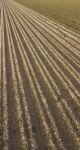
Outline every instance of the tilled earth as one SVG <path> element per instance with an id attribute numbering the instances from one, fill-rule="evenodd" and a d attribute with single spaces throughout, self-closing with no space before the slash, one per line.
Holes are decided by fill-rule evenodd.
<path id="1" fill-rule="evenodd" d="M 80 150 L 80 36 L 72 31 L 60 25 L 55 23 L 33 11 L 13 1 L 4 0 L 0 0 L 0 150 Z"/>

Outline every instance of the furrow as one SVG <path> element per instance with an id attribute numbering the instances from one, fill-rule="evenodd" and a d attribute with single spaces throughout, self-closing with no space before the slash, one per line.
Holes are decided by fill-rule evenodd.
<path id="1" fill-rule="evenodd" d="M 0 2 L 0 149 L 2 145 L 2 109 L 1 105 L 2 101 L 1 96 L 1 92 L 2 90 L 1 89 L 2 85 L 1 87 L 2 81 L 1 82 L 2 75 L 2 48 L 1 50 L 2 44 L 2 38 L 1 34 L 2 28 L 1 30 L 2 26 L 1 28 L 2 17 L 1 4 Z"/>
<path id="2" fill-rule="evenodd" d="M 38 66 L 39 66 L 39 65 L 38 64 Z"/>
<path id="3" fill-rule="evenodd" d="M 74 42 L 75 44 L 75 40 L 74 39 L 72 43 L 70 43 L 70 40 L 68 40 L 68 34 L 66 35 L 63 34 L 62 37 L 60 33 L 59 34 L 60 29 L 59 27 L 59 30 L 56 31 L 55 28 L 57 26 L 53 26 L 53 28 L 50 28 L 50 23 L 49 25 L 44 21 L 46 20 L 41 18 L 43 17 L 38 17 L 38 15 L 33 15 L 35 14 L 30 12 L 32 11 L 29 11 L 29 8 L 27 11 L 23 11 L 23 7 L 22 10 L 24 13 L 25 15 L 25 12 L 27 16 L 28 14 L 30 17 L 33 16 L 31 17 L 37 19 L 34 21 L 39 20 L 37 21 L 44 25 L 45 28 L 46 26 L 46 30 L 48 28 L 49 29 L 55 33 L 57 36 L 58 34 L 60 38 L 61 37 L 64 39 L 65 36 L 67 36 L 67 38 L 65 38 L 66 41 L 75 47 Z M 80 49 L 79 45 L 78 43 L 78 49 L 79 47 Z M 77 41 L 78 42 L 79 38 Z M 19 6 L 19 8 L 20 8 L 20 7 Z M 21 12 L 21 9 L 20 10 Z M 64 30 L 63 29 L 63 31 L 64 31 Z M 77 43 L 76 42 L 76 44 L 77 44 Z M 77 48 L 77 47 L 76 46 L 76 48 Z"/>
<path id="4" fill-rule="evenodd" d="M 47 37 L 48 41 L 52 42 L 53 45 L 55 43 L 56 48 L 59 49 L 60 51 L 63 52 L 64 56 L 67 56 L 67 58 L 69 58 L 72 62 L 75 63 L 76 66 L 78 66 L 80 68 L 80 65 L 79 64 L 80 62 L 75 57 L 71 55 L 70 57 L 70 54 L 68 54 L 69 52 L 68 51 L 65 51 L 64 47 L 61 46 L 61 44 L 57 43 L 54 39 L 49 36 L 49 34 L 48 35 L 45 32 L 46 36 L 44 36 L 46 38 Z M 35 31 L 36 34 L 37 34 L 38 37 L 40 37 L 41 35 L 39 34 L 39 32 L 37 32 L 38 30 L 41 31 L 42 33 L 44 35 L 43 32 L 45 31 L 39 28 L 38 26 L 36 26 L 36 24 L 31 19 L 29 20 L 29 17 L 27 18 L 27 16 L 26 16 L 26 19 L 25 18 L 22 19 L 24 20 L 25 24 L 27 20 L 28 20 L 28 25 L 31 26 L 31 28 L 33 31 Z M 35 26 L 37 28 L 37 30 L 34 27 Z M 65 55 L 65 52 L 66 52 L 66 55 Z M 33 24 L 35 25 L 33 26 Z M 21 15 L 21 13 L 20 14 Z M 28 19 L 26 20 L 26 19 Z M 16 11 L 16 10 L 15 10 Z M 18 13 L 19 13 L 19 12 Z M 31 24 L 30 24 L 31 23 Z M 26 25 L 27 25 L 27 24 Z M 32 25 L 32 26 L 31 25 Z M 43 32 L 42 31 L 43 31 Z M 47 44 L 48 45 L 48 44 Z"/>
<path id="5" fill-rule="evenodd" d="M 76 91 L 77 94 L 77 91 L 76 90 L 72 85 L 72 83 L 70 84 L 71 86 L 71 88 L 72 86 L 75 91 Z M 26 27 L 25 26 L 25 28 L 26 28 Z M 28 30 L 27 31 L 28 33 Z M 30 34 L 31 36 L 31 33 Z M 32 35 L 32 37 L 33 37 L 33 36 Z M 35 40 L 35 37 L 34 38 Z M 37 39 L 36 40 L 37 42 Z M 39 46 L 39 43 L 38 44 Z M 41 48 L 42 50 L 42 47 Z M 60 70 L 60 69 L 59 68 L 59 70 Z M 70 83 L 70 80 L 69 82 Z M 69 90 L 69 87 L 68 88 Z M 78 95 L 79 95 L 79 94 L 78 93 Z M 79 103 L 78 102 L 78 104 L 79 104 Z"/>
<path id="6" fill-rule="evenodd" d="M 25 14 L 25 18 L 28 15 L 28 18 L 31 18 L 30 20 L 32 19 L 33 21 L 36 22 L 37 21 L 37 17 L 36 20 L 35 20 L 34 16 L 31 18 L 31 14 L 29 16 L 28 13 Z M 40 22 L 40 19 L 38 23 L 38 26 L 40 26 L 40 27 L 42 26 L 42 29 L 41 30 L 44 29 L 43 32 L 44 32 L 45 29 L 45 26 L 44 25 L 42 26 L 43 23 L 39 23 Z M 64 45 L 64 44 L 62 44 L 64 47 L 65 45 L 70 45 L 68 43 Z M 72 51 L 72 49 L 71 49 L 71 53 L 75 53 L 75 51 Z M 59 40 L 58 41 L 61 44 L 60 39 L 62 39 L 59 37 Z M 50 34 L 50 31 L 47 33 Z M 78 54 L 77 54 L 77 57 L 78 57 Z M 57 38 L 55 38 L 57 40 Z M 33 18 L 34 18 L 34 21 Z M 47 32 L 47 30 L 46 31 Z M 54 35 L 55 36 L 55 34 Z M 71 55 L 73 55 L 71 54 Z M 39 28 L 38 29 L 39 29 Z M 54 38 L 54 37 L 53 38 Z M 67 47 L 66 47 L 67 48 Z M 75 49 L 76 50 L 76 49 Z"/>
<path id="7" fill-rule="evenodd" d="M 22 101 L 25 112 L 25 117 L 26 123 L 28 126 L 28 131 L 30 135 L 30 139 L 31 145 L 32 150 L 38 149 L 37 148 L 36 141 L 35 140 L 34 133 L 32 131 L 32 125 L 30 116 L 28 108 L 28 105 L 26 99 L 28 98 L 26 98 L 23 86 L 23 83 L 19 68 L 19 67 L 16 54 L 15 52 L 15 48 L 13 42 L 13 40 L 11 36 L 11 32 L 10 35 L 10 36 L 12 47 L 13 51 L 14 49 L 13 54 L 14 60 L 17 74 L 18 75 L 19 85 L 21 91 Z"/>
<path id="8" fill-rule="evenodd" d="M 2 39 L 2 101 L 3 99 L 2 104 L 2 112 L 3 114 L 2 115 L 3 119 L 2 117 L 3 129 L 3 145 L 2 143 L 3 150 L 8 150 L 9 149 L 8 144 L 9 144 L 9 140 L 8 125 L 8 112 L 7 97 L 7 85 L 6 72 L 6 68 L 5 53 L 5 44 L 4 29 L 4 22 L 3 9 L 3 5 L 2 3 L 1 14 L 1 19 L 2 23 L 1 21 L 1 26 L 2 32 L 1 30 L 2 37 L 1 35 Z"/>
<path id="9" fill-rule="evenodd" d="M 48 114 L 50 121 L 51 119 L 51 123 L 55 126 L 52 127 L 55 129 L 55 133 L 56 131 L 58 135 L 58 131 L 55 124 L 54 119 L 52 122 L 51 117 L 52 119 L 51 113 L 48 107 L 49 106 L 46 106 L 47 110 L 49 115 Z M 42 99 L 43 101 L 44 97 L 41 90 L 40 90 Z M 61 141 L 58 136 L 57 134 L 58 142 L 60 142 Z M 62 145 L 62 144 L 61 142 L 59 147 L 62 147 L 64 149 Z M 33 53 L 33 55 L 34 55 L 34 54 Z M 40 70 L 41 70 L 41 69 L 40 68 Z M 46 79 L 46 76 L 45 77 Z M 40 88 L 40 87 L 39 86 L 39 88 Z"/>
<path id="10" fill-rule="evenodd" d="M 38 107 L 40 112 L 41 118 L 43 122 L 43 124 L 45 128 L 44 128 L 47 135 L 47 137 L 49 141 L 49 146 L 52 150 L 52 148 L 56 148 L 55 147 L 51 139 L 51 134 L 47 125 L 45 119 L 44 115 L 42 115 L 43 113 L 42 109 L 40 105 L 40 102 L 39 103 L 39 104 L 37 102 L 37 106 L 38 104 L 39 106 Z M 22 54 L 21 47 L 20 46 L 21 40 L 19 44 L 18 42 L 19 49 L 19 50 L 21 54 L 22 60 L 24 60 L 25 65 L 26 73 L 29 73 L 28 77 L 30 77 L 31 78 L 30 81 L 32 86 L 31 87 L 33 92 L 36 99 L 36 101 L 38 101 L 38 97 L 36 92 L 35 87 L 33 83 L 31 76 L 28 70 L 27 69 L 29 68 L 26 68 L 26 63 L 24 59 L 23 52 Z M 17 43 L 19 39 L 18 40 L 19 36 L 18 38 L 16 37 L 15 37 L 17 41 Z M 15 29 L 15 28 L 14 27 L 14 29 Z M 15 36 L 16 36 L 16 35 L 15 34 Z M 22 47 L 22 49 L 23 49 L 23 48 Z M 32 68 L 32 70 L 33 70 L 33 69 Z M 34 88 L 33 89 L 33 87 L 34 87 Z M 49 133 L 50 133 L 50 134 L 49 135 Z"/>
<path id="11" fill-rule="evenodd" d="M 65 150 L 69 149 L 73 150 L 80 149 L 80 99 L 80 49 L 80 35 L 53 21 L 51 21 L 47 18 L 32 10 L 21 5 L 14 1 L 8 0 L 1 1 L 0 4 L 0 150 L 13 150 L 11 149 L 20 150 L 39 150 L 43 149 L 50 150 Z"/>
<path id="12" fill-rule="evenodd" d="M 61 25 L 58 24 L 52 21 L 51 21 L 47 18 L 43 16 L 38 13 L 34 12 L 36 11 L 31 10 L 28 8 L 24 7 L 18 3 L 13 3 L 13 4 L 19 8 L 21 8 L 25 11 L 28 11 L 34 15 L 39 17 L 40 19 L 41 20 L 45 22 L 45 23 L 49 25 L 49 27 L 55 28 L 58 29 L 63 33 L 64 33 L 72 39 L 80 43 L 78 40 L 79 37 L 80 39 L 80 35 L 78 34 L 77 34 L 69 29 L 66 28 Z M 15 5 L 15 4 L 16 4 L 17 5 Z"/>
<path id="13" fill-rule="evenodd" d="M 58 54 L 58 52 L 56 50 L 54 50 L 56 54 L 57 53 L 56 55 L 59 55 L 55 57 L 58 57 L 58 60 L 63 64 L 64 67 L 66 66 L 66 68 L 69 71 L 69 73 L 71 73 L 71 75 L 73 75 L 76 80 L 78 80 L 78 84 L 80 82 L 80 79 L 78 80 L 78 78 L 80 77 L 78 72 L 73 67 L 71 64 L 68 63 L 68 61 L 65 60 L 64 57 L 62 57 L 60 54 Z M 51 47 L 51 45 L 49 43 L 48 44 L 46 43 L 46 45 L 49 45 L 49 47 L 50 49 L 53 49 L 53 47 Z M 59 57 L 61 57 L 61 59 L 59 59 Z M 62 59 L 64 60 L 62 61 Z M 65 62 L 65 64 L 63 62 Z M 70 66 L 68 67 L 68 66 Z M 54 54 L 54 53 L 53 53 Z M 69 67 L 70 67 L 70 68 Z M 72 71 L 71 71 L 72 70 Z M 75 74 L 74 73 L 75 73 Z M 78 76 L 78 77 L 77 77 Z"/>
<path id="14" fill-rule="evenodd" d="M 20 97 L 18 91 L 16 77 L 15 68 L 14 67 L 13 58 L 11 50 L 12 48 L 10 40 L 11 36 L 10 34 L 8 20 L 7 22 L 6 11 L 5 14 L 6 28 L 7 30 L 5 31 L 7 31 L 8 45 L 10 58 L 12 71 L 12 77 L 13 79 L 12 83 L 13 81 L 14 95 L 15 93 L 16 107 L 17 115 L 19 128 L 20 132 L 21 144 L 23 145 L 21 145 L 24 150 L 28 148 L 28 147 L 25 135 L 24 130 L 23 120 L 22 115 L 22 111 L 20 103 Z"/>
<path id="15" fill-rule="evenodd" d="M 41 67 L 40 71 L 41 70 L 43 76 L 44 72 L 45 72 L 44 78 L 45 82 L 49 85 L 48 86 L 50 85 L 49 80 L 51 82 L 54 88 L 55 91 L 56 89 L 56 91 L 61 98 L 61 93 L 55 82 L 51 76 L 50 75 L 47 69 L 44 65 L 42 61 L 38 55 L 36 53 L 34 48 L 32 46 L 33 51 L 31 51 L 32 56 L 36 57 L 35 56 L 37 57 L 33 59 L 37 60 L 38 58 L 38 62 L 41 64 L 39 65 L 40 64 L 36 65 L 39 67 L 41 65 L 40 69 Z M 66 111 L 69 111 L 69 115 L 70 115 L 72 119 L 73 117 L 74 125 L 76 122 L 77 128 L 78 130 L 79 128 L 79 122 L 76 120 L 74 115 L 72 115 L 74 114 L 70 112 L 72 112 L 70 108 L 67 104 L 67 101 L 66 104 L 64 100 L 61 102 L 66 106 L 64 107 L 68 110 Z M 37 46 L 38 44 L 38 49 L 40 49 L 39 44 L 37 41 L 37 39 L 35 39 L 35 38 L 31 33 L 29 30 L 29 35 L 30 33 L 31 37 L 33 37 L 34 44 L 36 40 Z M 26 42 L 27 40 L 29 44 L 30 43 L 28 39 L 27 39 L 25 34 L 23 33 L 21 34 L 24 34 L 24 39 Z M 48 79 L 46 77 L 47 75 Z M 52 93 L 52 92 L 50 89 L 51 93 Z M 25 28 L 25 25 L 24 26 Z"/>
<path id="16" fill-rule="evenodd" d="M 45 29 L 43 31 L 44 34 L 48 34 L 47 33 L 51 36 L 52 36 L 52 38 L 59 42 L 62 46 L 69 50 L 69 52 L 73 53 L 78 57 L 80 58 L 78 55 L 79 55 L 79 49 L 78 52 L 76 48 L 73 47 L 75 46 L 71 47 L 71 44 L 68 42 L 66 42 L 66 38 L 60 38 L 60 36 L 59 36 L 54 32 L 51 30 L 47 28 L 49 27 L 46 27 L 46 24 L 42 24 L 45 22 L 40 22 L 40 18 L 39 20 L 37 16 L 35 19 L 35 16 L 31 16 L 30 12 L 28 15 L 28 11 L 26 14 L 25 12 L 25 18 L 26 16 L 33 20 L 33 22 L 37 23 L 39 27 L 40 25 L 41 29 Z M 71 50 L 74 49 L 74 51 Z M 62 40 L 62 41 L 61 42 L 61 40 Z M 66 47 L 66 45 L 67 45 L 67 46 Z M 78 53 L 78 54 L 77 55 L 77 53 Z"/>

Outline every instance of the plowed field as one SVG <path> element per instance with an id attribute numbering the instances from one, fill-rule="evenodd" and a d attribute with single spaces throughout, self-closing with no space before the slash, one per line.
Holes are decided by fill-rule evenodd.
<path id="1" fill-rule="evenodd" d="M 40 15 L 34 11 L 23 6 L 13 1 L 3 0 L 5 1 L 0 1 L 0 150 L 80 150 L 80 35 Z"/>

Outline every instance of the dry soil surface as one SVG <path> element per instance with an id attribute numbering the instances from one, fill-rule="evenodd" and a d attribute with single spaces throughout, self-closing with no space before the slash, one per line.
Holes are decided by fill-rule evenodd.
<path id="1" fill-rule="evenodd" d="M 24 7 L 16 2 L 5 0 L 0 0 L 0 150 L 80 150 L 80 36 L 72 31 L 56 23 L 29 9 Z"/>

